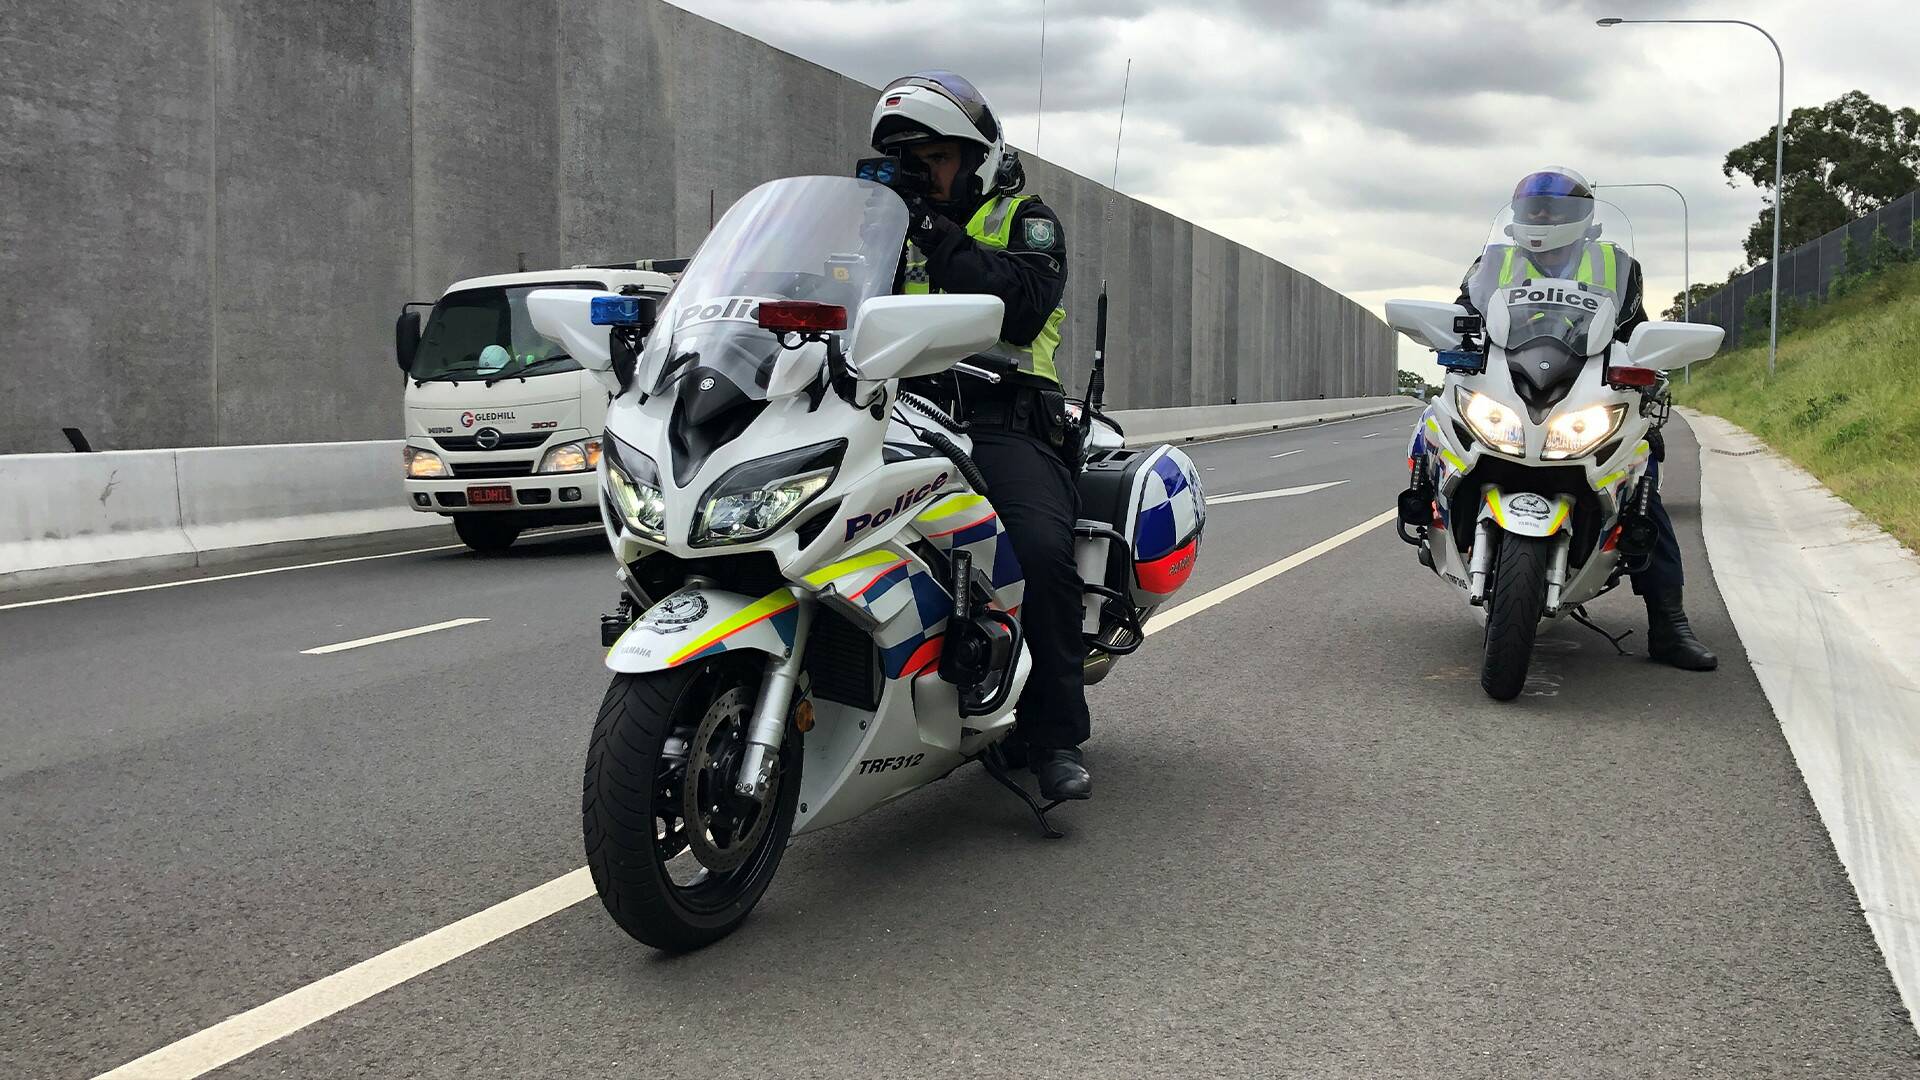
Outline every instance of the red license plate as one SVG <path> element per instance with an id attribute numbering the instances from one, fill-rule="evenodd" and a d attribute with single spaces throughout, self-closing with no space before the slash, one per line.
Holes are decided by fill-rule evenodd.
<path id="1" fill-rule="evenodd" d="M 467 497 L 470 505 L 511 505 L 514 501 L 513 490 L 510 485 L 481 485 L 467 487 Z"/>

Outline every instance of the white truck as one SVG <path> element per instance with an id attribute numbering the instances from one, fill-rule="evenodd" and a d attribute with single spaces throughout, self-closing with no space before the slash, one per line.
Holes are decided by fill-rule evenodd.
<path id="1" fill-rule="evenodd" d="M 532 290 L 570 287 L 659 298 L 670 290 L 683 259 L 493 275 L 454 282 L 436 302 L 405 304 L 396 323 L 396 361 L 406 376 L 404 469 L 406 498 L 416 511 L 450 517 L 460 539 L 477 553 L 504 553 L 525 529 L 599 521 L 597 469 L 606 412 L 613 386 L 531 328 L 525 302 Z M 421 307 L 430 307 L 422 326 Z"/>

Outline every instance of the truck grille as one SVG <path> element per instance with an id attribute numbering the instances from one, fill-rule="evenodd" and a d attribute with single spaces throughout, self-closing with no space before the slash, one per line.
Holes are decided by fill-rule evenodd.
<path id="1" fill-rule="evenodd" d="M 530 476 L 533 472 L 535 463 L 529 459 L 515 462 L 461 463 L 450 463 L 453 477 L 461 479 L 489 479 Z"/>
<path id="2" fill-rule="evenodd" d="M 493 450 L 501 451 L 524 450 L 540 446 L 551 436 L 552 432 L 532 432 L 528 433 L 503 433 Z M 458 452 L 479 452 L 487 449 L 481 446 L 475 436 L 455 436 L 451 437 L 437 437 L 433 440 L 443 449 Z"/>

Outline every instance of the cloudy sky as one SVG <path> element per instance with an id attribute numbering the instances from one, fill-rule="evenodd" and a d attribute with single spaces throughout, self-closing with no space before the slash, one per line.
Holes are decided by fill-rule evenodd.
<path id="1" fill-rule="evenodd" d="M 1920 8 L 1910 0 L 1567 0 L 1445 0 L 1047 0 L 1043 116 L 1040 0 L 670 0 L 679 6 L 873 85 L 924 66 L 951 68 L 971 78 L 995 104 L 1015 145 L 1104 182 L 1111 174 L 1123 71 L 1133 61 L 1119 188 L 1298 268 L 1380 312 L 1390 296 L 1450 298 L 1517 177 L 1545 164 L 1571 164 L 1597 183 L 1661 182 L 1681 188 L 1690 203 L 1693 278 L 1719 281 L 1742 260 L 1740 242 L 1760 207 L 1760 193 L 1742 181 L 1731 187 L 1719 170 L 1727 149 L 1768 132 L 1774 119 L 1777 66 L 1764 37 L 1739 26 L 1594 26 L 1596 17 L 1742 18 L 1766 26 L 1785 50 L 1788 110 L 1860 89 L 1886 104 L 1920 106 Z M 1682 286 L 1682 230 L 1678 199 L 1658 189 L 1611 193 L 1634 224 L 1634 250 L 1647 268 L 1649 307 L 1656 316 Z M 1427 353 L 1403 342 L 1401 366 L 1434 375 Z"/>

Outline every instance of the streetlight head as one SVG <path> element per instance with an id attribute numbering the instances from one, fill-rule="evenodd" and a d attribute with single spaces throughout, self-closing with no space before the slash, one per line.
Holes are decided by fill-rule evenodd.
<path id="1" fill-rule="evenodd" d="M 1596 25 L 1600 27 L 1610 27 L 1618 25 L 1624 21 L 1620 18 L 1604 18 L 1597 20 Z"/>

